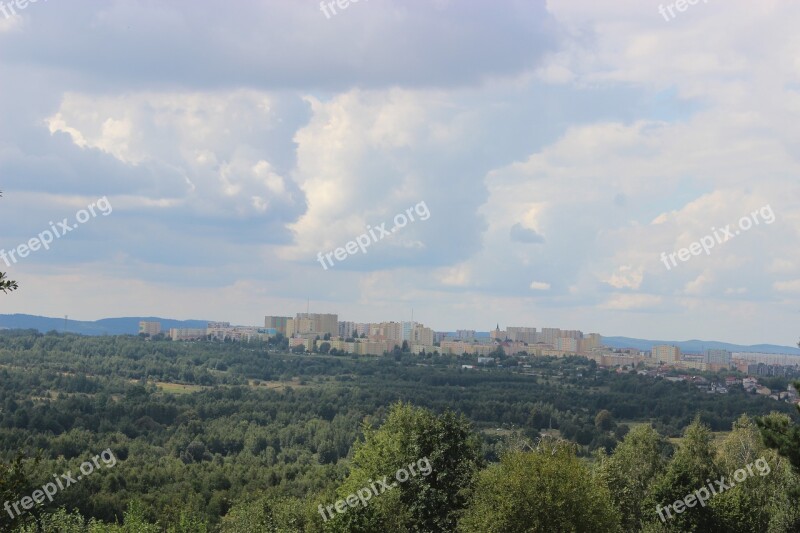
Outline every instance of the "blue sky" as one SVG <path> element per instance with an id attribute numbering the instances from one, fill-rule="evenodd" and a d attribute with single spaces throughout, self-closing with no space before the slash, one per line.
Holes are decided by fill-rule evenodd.
<path id="1" fill-rule="evenodd" d="M 108 198 L 114 212 L 93 218 L 52 244 L 5 268 L 22 288 L 0 299 L 0 313 L 26 313 L 86 319 L 137 315 L 213 319 L 257 325 L 265 314 L 295 314 L 311 300 L 313 309 L 360 322 L 414 318 L 438 330 L 489 329 L 496 325 L 575 328 L 611 335 L 794 345 L 798 337 L 800 190 L 797 159 L 800 136 L 800 39 L 795 32 L 800 6 L 787 0 L 700 2 L 666 22 L 655 1 L 517 0 L 360 0 L 327 19 L 318 2 L 302 0 L 241 1 L 234 4 L 179 1 L 40 2 L 0 19 L 0 249 L 11 250 L 100 198 Z M 430 209 L 430 219 L 417 221 L 324 271 L 317 258 L 420 202 Z M 668 270 L 660 259 L 768 205 L 776 217 Z"/>

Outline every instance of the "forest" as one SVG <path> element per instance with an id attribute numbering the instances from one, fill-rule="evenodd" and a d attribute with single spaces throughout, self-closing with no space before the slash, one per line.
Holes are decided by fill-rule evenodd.
<path id="1" fill-rule="evenodd" d="M 605 531 L 800 531 L 799 414 L 793 406 L 731 387 L 729 394 L 710 394 L 690 384 L 601 368 L 585 358 L 504 357 L 496 367 L 471 369 L 474 358 L 396 353 L 378 357 L 290 353 L 280 339 L 267 343 L 176 342 L 132 336 L 93 337 L 22 330 L 0 332 L 0 505 L 7 501 L 11 510 L 0 510 L 0 530 L 19 532 L 220 532 L 457 531 L 468 532 Z M 756 463 L 769 465 L 768 475 L 755 471 L 739 484 L 679 513 L 675 502 L 724 477 Z M 46 498 L 36 492 L 68 472 L 77 477 L 94 458 L 93 471 Z M 420 463 L 431 466 L 427 475 L 398 473 Z M 396 485 L 378 491 L 376 481 L 396 478 Z M 672 504 L 671 515 L 656 511 Z"/>

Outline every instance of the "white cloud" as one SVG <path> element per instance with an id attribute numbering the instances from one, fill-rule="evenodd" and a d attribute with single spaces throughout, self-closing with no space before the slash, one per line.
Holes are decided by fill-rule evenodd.
<path id="1" fill-rule="evenodd" d="M 656 295 L 638 294 L 617 294 L 609 298 L 601 307 L 606 309 L 622 311 L 645 310 L 656 308 L 662 304 L 662 298 Z"/>
<path id="2" fill-rule="evenodd" d="M 778 281 L 773 284 L 775 290 L 782 292 L 788 292 L 795 293 L 800 292 L 800 279 L 794 279 L 796 280 L 782 281 Z"/>

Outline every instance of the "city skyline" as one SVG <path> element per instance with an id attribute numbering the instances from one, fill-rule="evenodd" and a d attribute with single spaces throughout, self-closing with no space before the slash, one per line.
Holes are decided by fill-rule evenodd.
<path id="1" fill-rule="evenodd" d="M 559 324 L 639 338 L 720 338 L 740 344 L 796 344 L 800 274 L 800 162 L 793 154 L 799 122 L 787 117 L 800 88 L 791 42 L 774 43 L 790 33 L 800 6 L 784 1 L 755 5 L 745 0 L 666 11 L 669 21 L 652 5 L 629 1 L 600 6 L 576 0 L 512 2 L 500 8 L 484 1 L 364 2 L 326 17 L 315 2 L 253 2 L 229 10 L 201 1 L 184 10 L 181 5 L 119 2 L 102 6 L 79 0 L 68 4 L 41 1 L 0 20 L 0 43 L 15 53 L 0 57 L 0 78 L 12 98 L 0 99 L 0 222 L 3 271 L 21 287 L 3 300 L 0 312 L 98 319 L 107 316 L 215 317 L 240 323 L 265 313 L 277 314 L 310 297 L 317 312 L 337 312 L 354 320 L 390 319 L 413 307 L 420 319 L 444 331 L 500 323 Z M 747 47 L 740 44 L 741 26 L 756 34 Z M 108 49 L 127 51 L 123 63 L 109 60 Z M 298 43 L 286 28 L 301 27 L 306 38 Z"/>

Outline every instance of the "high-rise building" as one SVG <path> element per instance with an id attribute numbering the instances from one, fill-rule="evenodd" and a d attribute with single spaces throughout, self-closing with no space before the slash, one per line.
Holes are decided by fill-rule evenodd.
<path id="1" fill-rule="evenodd" d="M 507 335 L 510 341 L 522 342 L 530 344 L 533 344 L 537 342 L 537 328 L 533 327 L 507 327 Z"/>
<path id="2" fill-rule="evenodd" d="M 401 333 L 401 340 L 410 342 L 412 335 L 412 333 L 415 327 L 416 323 L 412 322 L 405 321 L 401 323 L 402 332 Z"/>
<path id="3" fill-rule="evenodd" d="M 409 342 L 410 345 L 420 345 L 429 347 L 433 345 L 435 335 L 433 330 L 424 326 L 421 324 L 415 324 L 415 326 L 410 337 Z"/>
<path id="4" fill-rule="evenodd" d="M 578 347 L 579 339 L 568 337 L 560 337 L 556 339 L 556 343 L 555 347 L 557 350 L 569 352 L 578 352 Z"/>
<path id="5" fill-rule="evenodd" d="M 584 353 L 591 352 L 592 350 L 600 348 L 602 344 L 602 338 L 600 334 L 594 333 L 589 333 L 584 338 L 579 341 L 579 351 Z"/>
<path id="6" fill-rule="evenodd" d="M 724 365 L 729 367 L 731 363 L 732 359 L 732 354 L 730 351 L 719 349 L 707 349 L 704 355 L 704 362 L 712 364 Z"/>
<path id="7" fill-rule="evenodd" d="M 547 344 L 554 346 L 557 338 L 561 337 L 561 330 L 558 328 L 542 328 L 541 332 L 538 336 L 538 341 Z"/>
<path id="8" fill-rule="evenodd" d="M 475 340 L 476 336 L 476 330 L 456 330 L 456 338 L 459 340 L 466 341 L 470 342 Z"/>
<path id="9" fill-rule="evenodd" d="M 343 338 L 349 338 L 353 337 L 356 333 L 356 323 L 351 321 L 338 321 L 339 331 L 339 336 Z"/>
<path id="10" fill-rule="evenodd" d="M 401 345 L 403 340 L 403 324 L 399 322 L 395 322 L 386 322 L 370 324 L 369 339 L 384 340 L 396 343 L 397 345 Z"/>
<path id="11" fill-rule="evenodd" d="M 365 336 L 369 336 L 370 332 L 370 324 L 368 323 L 357 323 L 355 326 L 355 330 L 359 337 L 363 335 Z"/>
<path id="12" fill-rule="evenodd" d="M 287 329 L 288 323 L 292 320 L 291 317 L 271 316 L 265 316 L 264 327 L 270 329 L 270 328 L 274 329 L 285 336 L 287 335 Z"/>
<path id="13" fill-rule="evenodd" d="M 681 351 L 679 347 L 672 345 L 654 345 L 652 349 L 652 358 L 660 362 L 676 362 L 681 360 Z"/>
<path id="14" fill-rule="evenodd" d="M 161 333 L 161 323 L 154 321 L 139 321 L 139 334 L 145 334 L 152 337 Z"/>
<path id="15" fill-rule="evenodd" d="M 338 336 L 339 332 L 338 319 L 338 314 L 297 313 L 296 317 L 291 323 L 291 332 L 289 329 L 290 324 L 287 322 L 287 335 L 318 335 L 322 337 L 326 334 L 330 334 L 330 336 Z"/>

